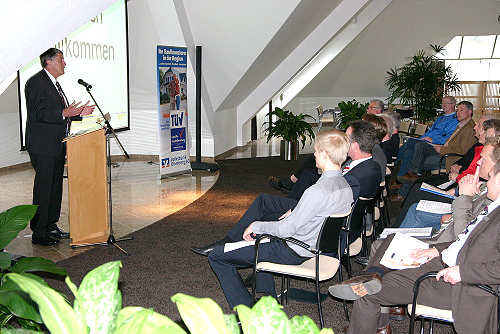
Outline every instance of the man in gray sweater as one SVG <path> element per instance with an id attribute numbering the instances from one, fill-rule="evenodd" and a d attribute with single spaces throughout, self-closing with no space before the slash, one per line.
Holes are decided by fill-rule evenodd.
<path id="1" fill-rule="evenodd" d="M 315 246 L 320 230 L 325 218 L 329 216 L 349 212 L 352 202 L 352 189 L 342 175 L 340 167 L 347 156 L 348 151 L 351 144 L 346 134 L 337 130 L 330 130 L 319 133 L 316 138 L 315 149 L 316 164 L 323 172 L 319 180 L 306 190 L 295 208 L 286 212 L 279 221 L 255 221 L 249 225 L 243 233 L 242 238 L 248 241 L 253 240 L 255 234 L 269 234 L 284 238 L 293 237 L 313 247 Z M 251 297 L 237 269 L 252 266 L 254 257 L 254 243 L 235 250 L 225 252 L 224 246 L 215 247 L 209 254 L 209 263 L 216 274 L 229 304 L 231 308 L 240 304 L 251 306 Z M 313 254 L 295 245 L 277 240 L 273 240 L 268 243 L 262 244 L 259 249 L 259 261 L 267 261 L 284 264 L 299 264 L 310 258 Z M 269 273 L 258 273 L 256 279 L 258 291 L 268 295 L 276 296 L 273 275 Z"/>

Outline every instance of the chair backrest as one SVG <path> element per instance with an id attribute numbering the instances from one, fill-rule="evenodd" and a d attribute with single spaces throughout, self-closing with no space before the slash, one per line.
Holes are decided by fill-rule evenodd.
<path id="1" fill-rule="evenodd" d="M 355 202 L 353 207 L 352 212 L 347 222 L 346 228 L 351 231 L 362 231 L 363 227 L 364 219 L 367 207 L 374 199 L 359 197 Z"/>
<path id="2" fill-rule="evenodd" d="M 411 123 L 410 121 L 401 121 L 399 129 L 399 133 L 408 134 Z"/>
<path id="3" fill-rule="evenodd" d="M 318 115 L 321 115 L 323 113 L 323 109 L 322 105 L 318 105 L 316 108 L 316 109 L 318 113 Z"/>
<path id="4" fill-rule="evenodd" d="M 341 230 L 345 222 L 348 218 L 351 212 L 348 212 L 344 214 L 327 217 L 324 222 L 319 234 L 316 247 L 318 250 L 324 253 L 332 253 L 338 251 L 339 242 Z"/>
<path id="5" fill-rule="evenodd" d="M 425 124 L 417 124 L 414 135 L 415 134 L 417 136 L 421 136 L 425 133 L 427 129 L 427 125 Z"/>

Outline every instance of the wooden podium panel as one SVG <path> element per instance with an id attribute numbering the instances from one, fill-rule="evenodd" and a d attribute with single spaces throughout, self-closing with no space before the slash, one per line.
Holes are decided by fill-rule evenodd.
<path id="1" fill-rule="evenodd" d="M 69 209 L 69 224 L 72 241 L 69 245 L 82 245 L 107 241 L 108 235 L 109 205 L 107 171 L 106 140 L 105 129 L 99 129 L 90 132 L 65 139 L 67 146 L 68 189 Z"/>

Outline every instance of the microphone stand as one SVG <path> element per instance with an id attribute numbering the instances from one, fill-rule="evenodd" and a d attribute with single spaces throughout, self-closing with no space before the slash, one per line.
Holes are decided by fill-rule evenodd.
<path id="1" fill-rule="evenodd" d="M 107 164 L 108 189 L 109 193 L 108 199 L 109 201 L 109 221 L 110 233 L 107 241 L 99 243 L 82 245 L 83 246 L 87 246 L 99 244 L 109 244 L 114 246 L 125 254 L 125 255 L 130 256 L 130 253 L 127 252 L 116 243 L 134 239 L 131 237 L 116 239 L 113 234 L 113 230 L 112 211 L 112 191 L 111 168 L 110 136 L 113 136 L 121 150 L 127 159 L 131 159 L 129 155 L 119 140 L 113 128 L 112 127 L 90 91 L 91 86 L 86 85 L 86 90 L 92 99 L 94 103 L 100 112 L 104 120 L 106 131 L 106 142 Z M 71 247 L 78 247 L 76 245 Z"/>

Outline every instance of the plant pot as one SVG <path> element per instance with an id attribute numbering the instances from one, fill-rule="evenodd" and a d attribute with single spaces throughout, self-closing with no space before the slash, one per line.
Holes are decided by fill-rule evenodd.
<path id="1" fill-rule="evenodd" d="M 291 141 L 281 140 L 280 149 L 280 155 L 282 159 L 287 160 L 297 160 L 299 155 L 299 142 L 297 141 Z"/>

